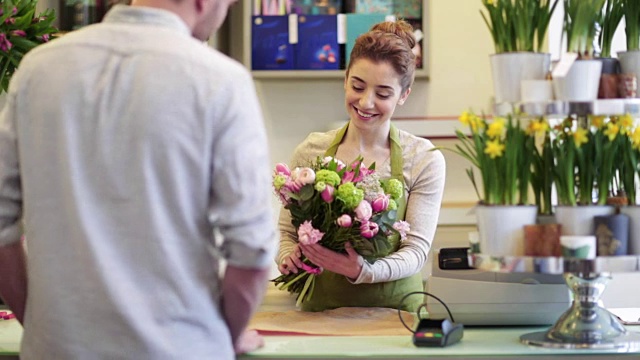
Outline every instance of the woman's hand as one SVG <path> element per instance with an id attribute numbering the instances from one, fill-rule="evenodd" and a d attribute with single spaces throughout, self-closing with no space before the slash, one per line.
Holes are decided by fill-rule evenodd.
<path id="1" fill-rule="evenodd" d="M 298 273 L 298 269 L 302 267 L 302 260 L 301 258 L 302 254 L 299 245 L 295 245 L 295 246 L 292 250 L 288 255 L 284 257 L 280 264 L 278 264 L 278 269 L 282 274 L 287 275 L 290 273 Z"/>
<path id="2" fill-rule="evenodd" d="M 362 269 L 362 257 L 355 251 L 350 243 L 346 243 L 345 246 L 346 254 L 339 253 L 326 248 L 321 245 L 316 244 L 310 245 L 299 245 L 302 250 L 302 252 L 311 262 L 319 267 L 335 273 L 343 275 L 350 279 L 354 280 L 358 278 Z"/>

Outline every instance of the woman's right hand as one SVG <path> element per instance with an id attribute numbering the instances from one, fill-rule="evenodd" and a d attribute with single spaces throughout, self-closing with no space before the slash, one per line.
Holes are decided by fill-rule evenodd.
<path id="1" fill-rule="evenodd" d="M 298 269 L 302 268 L 302 260 L 301 258 L 302 254 L 298 244 L 297 243 L 290 253 L 283 258 L 280 264 L 278 264 L 278 268 L 281 273 L 285 275 L 292 273 L 298 273 Z"/>

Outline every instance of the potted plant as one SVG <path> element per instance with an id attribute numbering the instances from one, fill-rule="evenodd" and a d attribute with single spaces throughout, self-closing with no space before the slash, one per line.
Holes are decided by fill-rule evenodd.
<path id="1" fill-rule="evenodd" d="M 637 80 L 640 78 L 640 3 L 636 0 L 622 0 L 623 4 L 623 10 L 625 22 L 626 46 L 627 47 L 626 51 L 617 52 L 620 63 L 622 73 L 635 74 Z"/>
<path id="2" fill-rule="evenodd" d="M 543 52 L 546 34 L 551 16 L 559 0 L 481 0 L 485 10 L 480 12 L 492 36 L 496 53 L 491 56 L 491 62 L 495 96 L 496 103 L 520 101 L 520 88 L 522 80 L 544 80 L 549 72 L 550 64 L 550 54 Z"/>
<path id="3" fill-rule="evenodd" d="M 553 82 L 556 96 L 559 100 L 574 101 L 591 101 L 597 98 L 602 63 L 593 59 L 593 45 L 595 40 L 598 20 L 605 0 L 564 0 L 564 8 L 563 35 L 566 36 L 567 52 L 578 54 L 577 58 L 566 75 L 562 77 L 554 77 Z"/>
<path id="4" fill-rule="evenodd" d="M 628 253 L 634 255 L 640 255 L 640 204 L 637 197 L 638 193 L 637 190 L 639 185 L 638 180 L 638 175 L 640 175 L 640 126 L 636 126 L 635 128 L 630 130 L 621 136 L 620 152 L 623 161 L 619 163 L 618 171 L 620 175 L 620 186 L 627 197 L 629 205 L 620 207 L 620 212 L 629 216 L 629 236 Z"/>
<path id="5" fill-rule="evenodd" d="M 602 63 L 602 73 L 599 87 L 598 98 L 618 98 L 618 74 L 620 71 L 620 65 L 617 58 L 612 57 L 611 52 L 613 37 L 624 15 L 623 0 L 606 0 L 606 4 L 602 7 L 598 22 L 599 28 L 598 42 L 600 47 L 600 53 L 598 58 Z"/>
<path id="6" fill-rule="evenodd" d="M 612 215 L 615 211 L 614 207 L 606 205 L 615 171 L 614 159 L 620 155 L 617 151 L 619 143 L 620 124 L 613 122 L 602 116 L 591 116 L 586 124 L 579 124 L 575 119 L 570 117 L 554 128 L 554 134 L 552 144 L 552 150 L 554 154 L 556 187 L 558 198 L 558 205 L 555 212 L 557 222 L 562 224 L 562 235 L 592 235 L 594 230 L 593 220 L 595 216 L 601 216 Z"/>
<path id="7" fill-rule="evenodd" d="M 18 66 L 24 55 L 35 47 L 50 40 L 52 35 L 58 31 L 51 25 L 55 19 L 54 11 L 49 9 L 36 16 L 36 8 L 37 0 L 5 0 L 0 6 L 0 94 L 7 91 L 10 79 Z"/>
<path id="8" fill-rule="evenodd" d="M 521 127 L 519 119 L 509 115 L 505 118 L 496 117 L 489 121 L 470 112 L 464 111 L 459 120 L 468 128 L 469 134 L 456 129 L 456 135 L 460 142 L 453 148 L 443 148 L 466 158 L 473 165 L 466 171 L 479 198 L 479 205 L 475 208 L 479 234 L 480 251 L 494 255 L 524 255 L 523 225 L 536 224 L 537 207 L 530 204 L 528 200 L 532 158 L 531 154 L 534 144 L 534 139 L 526 134 L 525 130 Z M 476 180 L 476 171 L 480 173 L 480 178 Z"/>

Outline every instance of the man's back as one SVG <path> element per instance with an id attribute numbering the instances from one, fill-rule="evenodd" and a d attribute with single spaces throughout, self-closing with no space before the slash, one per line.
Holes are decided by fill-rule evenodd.
<path id="1" fill-rule="evenodd" d="M 16 78 L 15 102 L 11 101 L 15 127 L 27 235 L 29 282 L 22 357 L 27 358 L 176 358 L 233 357 L 229 334 L 219 310 L 218 260 L 210 253 L 213 225 L 220 226 L 230 246 L 252 248 L 265 253 L 264 262 L 270 261 L 270 235 L 260 230 L 271 221 L 266 141 L 255 96 L 248 74 L 237 64 L 193 39 L 177 16 L 158 10 L 122 7 L 110 13 L 105 22 L 68 35 L 36 50 L 23 62 Z M 264 168 L 245 179 L 242 168 Z M 237 143 L 248 145 L 238 151 Z"/>

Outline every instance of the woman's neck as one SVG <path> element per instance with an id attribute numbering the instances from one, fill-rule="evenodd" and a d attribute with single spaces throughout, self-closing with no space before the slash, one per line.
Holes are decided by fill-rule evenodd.
<path id="1" fill-rule="evenodd" d="M 374 151 L 377 149 L 388 149 L 390 146 L 389 134 L 390 130 L 390 122 L 386 122 L 385 125 L 372 129 L 365 129 L 358 128 L 352 123 L 350 123 L 344 138 L 341 144 L 355 150 L 359 150 L 364 153 Z"/>

